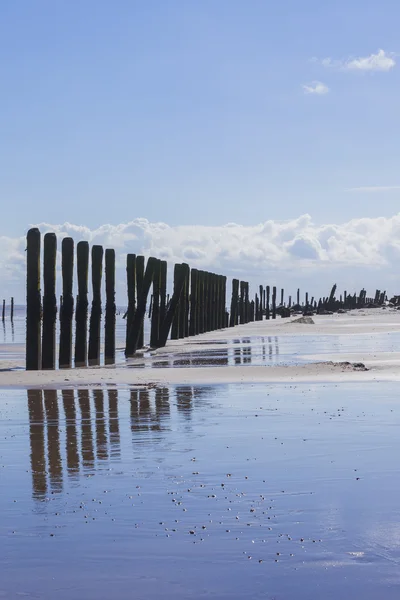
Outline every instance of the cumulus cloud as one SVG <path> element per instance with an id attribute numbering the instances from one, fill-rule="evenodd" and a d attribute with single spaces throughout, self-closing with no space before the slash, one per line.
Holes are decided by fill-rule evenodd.
<path id="1" fill-rule="evenodd" d="M 391 217 L 353 219 L 345 223 L 317 225 L 308 214 L 286 221 L 268 221 L 250 226 L 231 223 L 224 226 L 171 226 L 165 223 L 151 222 L 143 218 L 116 225 L 107 224 L 95 229 L 70 223 L 59 225 L 41 223 L 37 225 L 43 234 L 49 231 L 57 233 L 59 250 L 63 236 L 71 236 L 76 242 L 83 240 L 115 249 L 117 262 L 117 301 L 124 303 L 126 298 L 125 279 L 126 254 L 131 252 L 166 259 L 171 267 L 174 263 L 187 262 L 190 266 L 244 279 L 256 285 L 261 283 L 295 288 L 306 280 L 309 291 L 316 294 L 324 294 L 335 280 L 339 285 L 361 288 L 371 282 L 371 287 L 390 287 L 391 281 L 396 293 L 400 292 L 396 276 L 400 255 L 400 213 Z M 25 237 L 15 238 L 2 236 L 0 240 L 0 288 L 5 298 L 14 295 L 20 303 L 25 298 Z M 61 262 L 58 254 L 58 269 Z"/>
<path id="2" fill-rule="evenodd" d="M 305 94 L 312 94 L 323 95 L 328 93 L 329 92 L 329 88 L 323 83 L 318 81 L 314 81 L 308 84 L 304 84 L 302 87 Z"/>
<path id="3" fill-rule="evenodd" d="M 350 57 L 344 60 L 335 60 L 331 58 L 325 58 L 321 60 L 315 58 L 311 60 L 318 63 L 327 68 L 335 68 L 348 71 L 376 71 L 387 72 L 396 66 L 395 55 L 396 54 L 379 49 L 376 54 L 373 53 L 368 56 L 362 57 Z"/>

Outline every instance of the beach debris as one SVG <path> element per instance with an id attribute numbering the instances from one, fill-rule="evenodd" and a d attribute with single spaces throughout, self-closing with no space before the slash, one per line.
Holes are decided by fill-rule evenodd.
<path id="1" fill-rule="evenodd" d="M 303 316 L 299 318 L 292 321 L 291 322 L 291 323 L 306 324 L 310 325 L 315 323 L 311 316 Z"/>

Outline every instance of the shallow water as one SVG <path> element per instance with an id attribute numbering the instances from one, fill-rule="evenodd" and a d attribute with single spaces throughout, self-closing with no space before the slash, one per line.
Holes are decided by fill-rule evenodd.
<path id="1" fill-rule="evenodd" d="M 309 599 L 398 599 L 400 592 L 400 520 L 398 467 L 400 418 L 396 385 L 379 383 L 362 387 L 354 385 L 305 385 L 181 386 L 135 390 L 0 391 L 0 549 L 0 598 L 87 599 L 225 598 Z"/>

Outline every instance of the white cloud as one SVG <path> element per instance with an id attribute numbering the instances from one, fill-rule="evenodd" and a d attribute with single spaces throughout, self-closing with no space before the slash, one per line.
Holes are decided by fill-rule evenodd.
<path id="1" fill-rule="evenodd" d="M 393 186 L 363 186 L 359 187 L 349 188 L 345 191 L 352 192 L 372 193 L 381 192 L 385 192 L 396 191 L 400 190 L 400 185 L 397 185 Z"/>
<path id="2" fill-rule="evenodd" d="M 344 68 L 347 70 L 376 71 L 388 71 L 393 68 L 396 64 L 393 53 L 387 53 L 381 49 L 375 54 L 371 54 L 370 56 L 350 59 L 345 63 Z"/>
<path id="3" fill-rule="evenodd" d="M 395 58 L 395 54 L 379 49 L 376 54 L 372 54 L 365 57 L 350 57 L 345 60 L 335 60 L 331 58 L 325 58 L 319 61 L 318 59 L 313 58 L 311 62 L 318 62 L 323 66 L 327 68 L 335 68 L 348 71 L 377 71 L 386 72 L 395 67 L 396 63 Z"/>
<path id="4" fill-rule="evenodd" d="M 338 224 L 316 225 L 308 214 L 286 221 L 267 221 L 251 226 L 230 223 L 224 226 L 170 226 L 164 223 L 152 223 L 143 218 L 117 225 L 108 224 L 95 229 L 69 223 L 61 225 L 39 224 L 40 232 L 54 231 L 57 235 L 59 249 L 63 237 L 69 235 L 77 242 L 83 240 L 109 247 L 115 248 L 117 261 L 117 300 L 124 305 L 126 300 L 125 277 L 125 260 L 128 252 L 167 259 L 170 266 L 179 262 L 188 262 L 190 266 L 244 279 L 255 285 L 262 283 L 283 286 L 289 291 L 305 285 L 311 294 L 325 294 L 335 280 L 341 290 L 347 285 L 352 290 L 367 286 L 371 294 L 378 287 L 392 287 L 393 292 L 400 293 L 400 280 L 397 275 L 400 258 L 400 213 L 389 218 L 361 218 Z M 16 302 L 23 302 L 25 297 L 25 237 L 15 238 L 0 236 L 0 288 L 4 297 L 16 296 Z M 58 269 L 61 261 L 58 255 Z"/>
<path id="5" fill-rule="evenodd" d="M 323 95 L 328 93 L 329 92 L 329 88 L 323 83 L 318 81 L 314 81 L 309 84 L 305 84 L 302 86 L 305 94 L 312 94 Z"/>

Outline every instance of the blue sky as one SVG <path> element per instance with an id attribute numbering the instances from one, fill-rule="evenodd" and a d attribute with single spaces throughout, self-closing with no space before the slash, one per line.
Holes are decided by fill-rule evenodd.
<path id="1" fill-rule="evenodd" d="M 24 233 L 28 224 L 40 222 L 85 224 L 92 229 L 106 223 L 117 224 L 141 217 L 174 225 L 183 224 L 215 225 L 231 222 L 249 225 L 272 219 L 291 219 L 308 212 L 316 223 L 341 223 L 352 218 L 390 216 L 398 212 L 400 189 L 348 191 L 353 188 L 400 186 L 398 168 L 399 122 L 399 69 L 397 63 L 400 4 L 395 2 L 296 0 L 244 0 L 72 1 L 37 0 L 30 2 L 3 0 L 0 9 L 1 77 L 0 118 L 0 143 L 2 216 L 0 234 L 16 236 Z M 348 68 L 349 61 L 376 55 L 380 48 L 393 64 L 389 69 Z M 330 89 L 327 93 L 307 93 L 303 86 L 316 87 L 315 81 Z M 331 58 L 329 67 L 320 61 Z"/>

